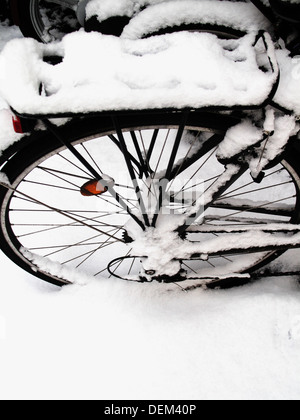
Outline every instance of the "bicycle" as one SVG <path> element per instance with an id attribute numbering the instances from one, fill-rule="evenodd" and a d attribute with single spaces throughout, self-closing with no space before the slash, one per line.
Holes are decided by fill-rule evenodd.
<path id="1" fill-rule="evenodd" d="M 20 104 L 19 111 L 12 98 L 10 103 L 14 109 L 16 130 L 31 132 L 4 151 L 1 159 L 0 200 L 0 245 L 4 253 L 23 269 L 43 280 L 62 286 L 84 276 L 115 278 L 142 283 L 156 281 L 168 284 L 176 283 L 181 289 L 187 290 L 201 286 L 212 288 L 229 287 L 246 283 L 283 252 L 300 246 L 300 176 L 297 114 L 275 101 L 279 83 L 279 73 L 274 44 L 269 34 L 261 30 L 253 37 L 231 25 L 218 25 L 199 21 L 196 33 L 194 23 L 160 29 L 144 39 L 158 39 L 178 44 L 184 34 L 189 34 L 189 40 L 204 40 L 221 49 L 237 69 L 249 60 L 256 65 L 255 71 L 269 87 L 259 99 L 252 89 L 253 103 L 243 103 L 243 90 L 240 86 L 227 104 L 212 103 L 201 106 L 192 106 L 199 100 L 197 95 L 180 99 L 181 107 L 167 106 L 172 103 L 169 97 L 160 98 L 161 106 L 144 107 L 145 101 L 130 107 L 124 95 L 118 109 L 111 109 L 111 104 L 102 105 L 101 112 L 88 106 L 92 96 L 87 98 L 85 112 L 76 112 L 76 98 L 66 107 L 57 100 L 55 111 L 47 106 L 56 94 L 46 83 L 35 87 L 39 102 L 26 113 Z M 52 70 L 63 64 L 61 55 L 53 56 L 53 48 L 44 45 L 42 58 Z M 146 53 L 135 49 L 131 54 L 133 60 Z M 55 123 L 56 118 L 65 119 L 62 125 Z M 241 51 L 249 51 L 249 57 L 241 55 Z M 245 138 L 244 143 L 239 141 L 241 133 Z M 117 97 L 110 96 L 113 104 Z M 211 91 L 209 86 L 200 89 Z"/>

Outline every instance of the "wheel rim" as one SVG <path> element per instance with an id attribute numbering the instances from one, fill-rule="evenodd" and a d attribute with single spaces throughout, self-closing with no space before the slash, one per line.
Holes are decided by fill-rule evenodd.
<path id="1" fill-rule="evenodd" d="M 31 23 L 35 32 L 40 40 L 45 43 L 60 39 L 66 34 L 74 31 L 80 27 L 77 21 L 75 12 L 70 8 L 58 5 L 57 3 L 50 0 L 30 0 L 29 10 L 30 14 Z M 68 13 L 69 19 L 64 20 L 64 13 Z"/>
<path id="2" fill-rule="evenodd" d="M 61 148 L 47 155 L 22 172 L 13 184 L 16 192 L 8 191 L 2 206 L 1 217 L 2 228 L 7 242 L 17 255 L 30 266 L 36 265 L 51 278 L 66 280 L 73 276 L 68 268 L 74 269 L 96 278 L 116 276 L 130 280 L 139 278 L 141 268 L 140 257 L 133 254 L 130 233 L 133 222 L 123 208 L 108 195 L 87 198 L 80 195 L 80 188 L 92 178 L 69 151 Z M 275 222 L 288 222 L 296 219 L 297 198 L 296 189 L 300 187 L 298 176 L 287 162 L 283 161 L 280 165 L 268 170 L 264 182 L 258 186 L 250 178 L 249 173 L 245 175 L 208 209 L 205 216 L 207 225 L 252 224 L 262 220 L 266 223 Z M 200 129 L 185 132 L 174 167 L 177 174 L 168 185 L 169 190 L 174 189 L 173 199 L 168 203 L 172 213 L 182 212 L 183 208 L 177 199 L 179 191 L 193 191 L 195 185 L 200 184 L 195 190 L 198 196 L 207 188 L 212 185 L 223 169 L 216 159 L 216 147 L 212 147 L 205 155 L 180 173 L 184 160 L 190 159 L 196 152 L 199 142 L 206 142 L 216 135 Z M 98 170 L 114 179 L 115 188 L 132 210 L 137 213 L 141 211 L 124 158 L 116 142 L 117 134 L 111 132 L 80 139 L 74 143 L 79 151 Z M 154 180 L 159 178 L 165 169 L 177 131 L 173 126 L 141 127 L 124 131 L 124 138 L 133 162 L 138 161 L 143 155 L 148 157 L 147 165 L 156 175 L 151 177 L 144 175 L 138 182 L 141 189 L 148 190 L 148 197 L 155 198 Z M 181 269 L 186 271 L 191 278 L 197 274 L 205 276 L 248 271 L 270 258 L 273 253 L 263 252 L 257 254 L 212 257 L 207 261 L 197 259 L 181 261 Z M 188 233 L 184 239 L 203 241 L 211 239 L 213 234 L 196 234 Z M 283 205 L 279 216 L 268 210 L 275 202 Z M 240 200 L 249 205 L 246 210 L 241 208 Z M 64 215 L 50 209 L 54 208 L 62 210 Z M 149 220 L 154 216 L 148 211 Z M 47 264 L 40 257 L 47 258 Z M 109 162 L 107 156 L 113 157 Z"/>

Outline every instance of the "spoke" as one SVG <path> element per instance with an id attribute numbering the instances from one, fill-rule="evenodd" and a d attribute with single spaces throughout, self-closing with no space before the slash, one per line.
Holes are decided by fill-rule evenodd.
<path id="1" fill-rule="evenodd" d="M 107 136 L 112 140 L 112 141 L 118 148 L 121 152 L 123 154 L 122 146 L 120 142 L 114 135 L 111 134 Z M 136 160 L 132 154 L 127 151 L 128 155 L 129 156 L 131 161 L 135 164 L 137 168 L 141 171 L 140 163 Z M 134 167 L 135 172 L 137 173 L 136 169 Z"/>
<path id="2" fill-rule="evenodd" d="M 200 130 L 195 137 L 186 154 L 184 158 L 176 171 L 175 175 L 172 174 L 172 178 L 173 178 L 166 192 L 168 192 L 173 184 L 175 180 L 175 179 L 179 174 L 184 166 L 189 155 L 194 145 L 198 139 L 201 133 Z M 185 169 L 187 169 L 186 167 Z"/>
<path id="3" fill-rule="evenodd" d="M 232 262 L 234 261 L 229 258 L 222 255 L 220 255 L 221 258 L 226 260 L 231 263 L 234 263 Z"/>
<path id="4" fill-rule="evenodd" d="M 91 252 L 92 251 L 87 251 L 89 252 L 86 252 L 82 254 L 77 256 L 65 261 L 64 261 L 59 264 L 65 265 L 71 262 L 75 261 L 80 258 L 90 254 Z"/>
<path id="5" fill-rule="evenodd" d="M 135 256 L 128 271 L 128 275 L 130 275 L 131 272 L 134 264 L 136 260 L 136 258 Z"/>
<path id="6" fill-rule="evenodd" d="M 217 267 L 207 259 L 206 261 L 205 259 L 205 262 L 214 268 Z"/>
<path id="7" fill-rule="evenodd" d="M 78 268 L 83 264 L 90 258 L 98 251 L 103 248 L 112 244 L 114 243 L 112 242 L 108 242 L 109 240 L 109 238 L 107 238 L 107 240 L 95 249 L 85 258 L 75 267 Z M 116 235 L 120 230 L 120 229 L 115 232 Z M 114 242 L 115 244 L 116 242 L 116 241 Z"/>
<path id="8" fill-rule="evenodd" d="M 226 196 L 223 196 L 222 196 L 215 200 L 218 201 L 224 199 L 224 197 L 227 199 L 227 198 L 231 198 L 247 194 L 250 194 L 254 192 L 262 191 L 268 189 L 277 187 L 293 183 L 293 181 L 285 181 L 287 182 L 283 182 L 268 186 L 255 189 L 249 191 L 241 192 L 237 194 L 230 195 L 226 194 Z"/>
<path id="9" fill-rule="evenodd" d="M 23 181 L 24 183 L 28 183 L 37 185 L 49 187 L 54 188 L 61 189 L 69 191 L 73 191 L 78 193 L 79 189 L 65 187 L 52 184 L 45 183 L 34 181 L 32 181 L 24 179 Z"/>
<path id="10" fill-rule="evenodd" d="M 147 152 L 141 131 L 139 129 L 139 134 L 143 148 L 143 149 L 145 160 L 140 149 L 136 135 L 134 131 L 130 132 L 132 139 L 136 149 L 137 154 L 141 162 L 141 164 L 144 169 L 144 173 L 147 179 L 150 175 L 150 186 L 146 184 L 146 182 L 142 178 L 142 182 L 147 189 L 148 191 L 148 197 L 151 193 L 157 200 L 157 196 L 155 188 L 152 191 L 153 181 L 153 172 L 150 166 L 149 157 L 149 151 L 150 149 L 150 158 L 159 132 L 159 129 L 155 129 L 151 140 L 150 148 Z"/>
<path id="11" fill-rule="evenodd" d="M 76 168 L 82 172 L 89 177 L 87 178 L 90 179 L 91 175 L 91 174 L 82 168 L 75 164 L 75 163 L 64 156 L 62 154 L 58 153 L 58 156 L 69 163 Z"/>
<path id="12" fill-rule="evenodd" d="M 105 268 L 98 272 L 99 273 L 94 274 L 94 277 L 96 277 L 96 276 L 101 274 L 107 270 L 107 267 L 105 267 Z"/>
<path id="13" fill-rule="evenodd" d="M 138 204 L 138 200 L 133 198 L 127 198 L 120 194 L 118 194 L 119 196 L 123 201 L 124 203 L 125 201 L 127 202 L 127 206 L 129 205 L 133 206 L 129 209 L 132 210 L 135 208 L 135 209 L 140 210 L 138 206 L 133 203 L 133 202 L 137 202 Z M 107 200 L 110 204 L 117 205 L 113 202 L 111 202 Z M 97 196 L 97 198 L 102 198 L 103 200 L 103 196 Z M 118 206 L 116 207 L 123 208 L 119 206 Z"/>
<path id="14" fill-rule="evenodd" d="M 150 168 L 145 165 L 145 161 L 144 159 L 140 148 L 138 142 L 136 135 L 134 131 L 130 131 L 130 135 L 136 151 L 136 153 L 140 162 L 140 166 L 142 170 L 146 177 L 150 176 L 149 175 L 148 171 L 149 169 Z M 151 173 L 151 170 L 150 171 Z"/>
<path id="15" fill-rule="evenodd" d="M 101 175 L 103 175 L 103 171 L 102 171 L 97 163 L 91 155 L 89 151 L 87 149 L 83 143 L 81 143 L 82 148 L 83 148 L 90 158 L 99 171 Z"/>
<path id="16" fill-rule="evenodd" d="M 97 196 L 94 197 L 98 199 L 99 199 L 105 202 L 118 208 L 119 209 L 120 209 L 124 210 L 123 206 L 120 206 L 117 204 L 113 198 L 114 197 L 108 197 L 104 198 L 103 195 Z M 112 198 L 113 200 L 114 201 L 110 201 L 110 198 Z M 128 205 L 127 208 L 128 209 L 129 209 Z"/>
<path id="17" fill-rule="evenodd" d="M 144 155 L 145 157 L 145 161 L 148 171 L 149 174 L 153 173 L 152 172 L 149 161 L 148 156 L 145 145 L 144 140 L 142 135 L 141 130 L 139 130 L 139 134 L 143 148 Z M 157 132 L 159 131 L 157 130 L 156 130 Z M 148 174 L 147 175 L 148 177 Z"/>
<path id="18" fill-rule="evenodd" d="M 83 221 L 78 219 L 69 213 L 63 211 L 54 207 L 48 205 L 22 192 L 18 191 L 14 188 L 13 187 L 9 187 L 9 189 L 19 194 L 32 201 L 53 211 L 70 219 L 83 225 L 90 229 L 92 229 L 98 232 L 111 237 L 123 243 L 123 241 L 118 238 L 116 238 L 106 232 L 102 231 L 99 229 L 93 226 L 91 226 Z"/>
<path id="19" fill-rule="evenodd" d="M 151 191 L 157 201 L 157 203 L 159 199 L 157 195 L 156 189 L 154 184 L 154 180 L 156 177 L 156 176 L 160 162 L 161 162 L 162 156 L 165 150 L 166 146 L 171 130 L 169 129 L 168 129 L 164 140 L 163 145 L 160 151 L 160 153 L 155 169 L 153 173 L 151 173 L 150 180 L 150 190 L 148 191 Z M 153 193 L 152 191 L 153 189 Z"/>
<path id="20" fill-rule="evenodd" d="M 183 113 L 181 122 L 180 123 L 173 146 L 168 165 L 166 170 L 165 177 L 169 182 L 171 179 L 171 174 L 173 169 L 174 163 L 178 153 L 179 148 L 189 115 L 189 110 Z M 165 184 L 160 187 L 159 197 L 156 208 L 156 211 L 153 217 L 151 227 L 155 227 L 162 205 L 164 198 L 165 198 L 167 185 Z"/>
<path id="21" fill-rule="evenodd" d="M 179 148 L 183 135 L 186 125 L 189 114 L 188 110 L 187 112 L 184 112 L 181 123 L 180 123 L 174 143 L 173 147 L 169 161 L 165 176 L 168 181 L 172 180 L 171 179 L 171 175 L 174 165 L 176 157 L 178 153 Z"/>
<path id="22" fill-rule="evenodd" d="M 235 182 L 244 174 L 248 167 L 246 164 L 241 166 L 232 164 L 229 164 L 222 175 L 208 187 L 203 195 L 202 193 L 195 203 L 195 206 L 190 207 L 190 210 L 186 214 L 186 220 L 182 225 L 178 227 L 177 232 L 180 234 L 186 231 L 190 225 L 194 223 L 199 217 L 203 217 L 206 211 L 216 199 L 224 193 Z M 204 203 L 200 199 L 204 195 Z M 189 218 L 189 222 L 187 222 Z"/>
<path id="23" fill-rule="evenodd" d="M 177 192 L 174 197 L 175 199 L 177 195 L 183 191 L 188 184 L 197 174 L 204 166 L 212 157 L 215 153 L 217 149 L 217 147 L 216 146 L 205 160 L 199 167 L 191 176 L 186 182 L 182 188 L 182 189 Z M 221 174 L 216 177 L 211 178 L 211 179 L 215 179 L 220 177 L 223 174 Z"/>
<path id="24" fill-rule="evenodd" d="M 193 201 L 192 206 L 195 206 L 196 202 L 199 201 L 200 198 L 204 196 L 205 196 L 206 193 L 216 184 L 220 177 L 215 177 L 217 178 L 214 178 L 213 182 L 205 189 L 203 193 L 201 193 L 199 197 L 198 197 Z"/>
<path id="25" fill-rule="evenodd" d="M 228 196 L 228 195 L 240 190 L 250 185 L 253 185 L 255 183 L 252 179 L 252 181 L 234 189 L 228 192 L 221 197 L 223 198 Z M 279 173 L 285 169 L 283 168 L 279 169 L 277 169 L 269 174 L 265 175 L 264 179 L 265 179 L 275 174 L 275 173 Z"/>
<path id="26" fill-rule="evenodd" d="M 87 213 L 102 214 L 101 218 L 102 217 L 119 214 L 128 214 L 124 211 L 117 211 L 113 212 L 111 211 L 108 213 L 107 211 L 87 210 L 80 210 L 62 209 L 62 211 L 67 212 L 75 214 L 76 213 L 80 214 L 81 213 Z M 52 210 L 44 209 L 34 209 L 18 208 L 16 209 L 9 209 L 10 212 L 43 212 L 47 213 L 52 212 Z M 22 197 L 15 196 L 12 198 L 17 199 L 19 199 L 34 204 L 38 204 L 30 200 L 27 200 Z"/>
<path id="27" fill-rule="evenodd" d="M 107 270 L 107 267 L 105 267 L 105 268 L 98 272 L 99 273 L 94 274 L 94 278 L 95 277 L 100 274 Z M 115 261 L 112 265 L 111 263 L 110 267 L 116 266 L 115 265 L 119 263 L 117 262 L 120 260 Z M 132 250 L 132 247 L 125 256 L 125 258 L 129 255 Z M 122 260 L 119 264 L 119 266 L 122 262 Z M 115 274 L 115 272 L 118 267 L 117 267 L 114 272 Z"/>
<path id="28" fill-rule="evenodd" d="M 74 177 L 85 180 L 90 180 L 90 177 L 80 175 L 72 174 L 72 173 L 59 170 L 52 168 L 50 168 L 42 166 L 37 166 L 36 169 L 40 169 L 46 172 L 52 172 L 57 173 L 62 175 L 66 175 L 72 177 Z"/>
<path id="29" fill-rule="evenodd" d="M 57 224 L 35 223 L 11 223 L 11 226 L 27 227 L 31 226 L 31 227 L 35 226 L 44 227 L 67 227 L 72 225 L 72 227 L 82 227 L 80 226 L 82 225 L 73 223 L 71 224 L 61 224 L 55 223 Z M 104 223 L 101 225 L 115 227 L 117 228 L 119 226 L 115 225 L 111 225 L 105 224 Z M 96 225 L 89 225 L 92 226 L 99 226 L 99 224 L 94 224 Z"/>
<path id="30" fill-rule="evenodd" d="M 36 250 L 41 249 L 52 249 L 62 248 L 45 255 L 44 257 L 48 257 L 58 253 L 74 247 L 85 246 L 95 245 L 99 246 L 99 244 L 103 244 L 108 242 L 108 241 L 112 239 L 108 237 L 104 242 L 90 243 L 86 243 L 87 241 L 92 240 L 103 235 L 100 234 L 93 237 L 88 238 L 74 244 L 70 244 L 62 246 L 57 246 L 40 248 L 36 248 Z M 118 241 L 113 241 L 109 243 L 111 244 L 115 243 Z M 116 229 L 113 229 L 109 232 L 112 232 Z"/>
<path id="31" fill-rule="evenodd" d="M 197 274 L 197 272 L 184 262 L 181 263 L 189 269 L 196 274 Z"/>
<path id="32" fill-rule="evenodd" d="M 164 142 L 162 147 L 160 153 L 156 166 L 156 167 L 153 174 L 151 174 L 152 181 L 154 179 L 155 179 L 160 162 L 164 151 L 166 146 L 167 141 L 169 137 L 171 131 L 169 128 L 166 134 Z"/>
<path id="33" fill-rule="evenodd" d="M 139 178 L 145 187 L 147 188 L 148 192 L 152 194 L 152 195 L 156 195 L 151 190 L 151 185 L 150 187 L 148 186 L 142 176 L 142 178 L 141 179 L 141 175 L 137 170 L 137 169 L 133 167 L 133 169 L 135 173 Z M 140 152 L 140 154 L 142 160 L 141 165 L 142 169 L 145 165 L 145 164 L 142 156 Z M 135 191 L 137 189 L 134 187 L 126 186 L 122 186 L 130 189 L 131 189 Z M 144 171 L 146 177 L 150 175 L 146 172 L 148 171 Z M 135 139 L 136 137 L 134 132 L 130 132 L 132 136 L 134 133 Z M 119 143 L 117 139 L 114 140 Z M 137 143 L 137 148 L 139 148 L 138 144 Z M 118 186 L 118 184 L 114 184 L 117 186 Z M 139 167 L 139 163 L 137 166 Z M 151 173 L 151 168 L 150 171 Z M 136 140 L 137 142 L 137 139 Z"/>
<path id="34" fill-rule="evenodd" d="M 71 214 L 76 214 L 80 215 L 80 213 L 97 214 L 101 214 L 101 216 L 97 217 L 97 219 L 100 218 L 108 217 L 112 215 L 127 215 L 129 214 L 125 211 L 124 211 L 122 207 L 116 206 L 122 210 L 120 211 L 103 211 L 83 210 L 79 210 L 61 209 L 63 212 Z M 24 208 L 20 209 L 11 209 L 8 211 L 13 212 L 35 212 L 50 213 L 54 211 L 50 209 L 29 209 Z M 22 197 L 15 196 L 12 198 L 22 200 L 37 205 L 43 205 L 31 200 L 25 199 Z M 110 204 L 116 205 L 114 204 L 116 203 L 107 201 Z M 96 220 L 96 218 L 90 219 L 87 218 L 87 220 Z"/>
<path id="35" fill-rule="evenodd" d="M 132 165 L 132 161 L 127 149 L 126 143 L 124 138 L 122 130 L 116 117 L 113 116 L 112 119 L 118 138 L 123 155 L 129 172 L 130 178 L 131 178 L 140 207 L 140 210 L 146 226 L 149 226 L 149 220 L 144 202 L 139 185 L 138 184 L 136 176 Z M 143 231 L 146 228 L 142 225 Z"/>
<path id="36" fill-rule="evenodd" d="M 94 178 L 100 181 L 102 180 L 102 179 L 101 175 L 97 172 L 93 166 L 89 164 L 89 163 L 76 148 L 63 137 L 57 127 L 53 124 L 47 119 L 44 119 L 43 122 L 51 134 L 63 145 L 67 148 L 70 152 L 85 168 Z"/>
<path id="37" fill-rule="evenodd" d="M 48 224 L 50 225 L 42 224 L 28 224 L 28 226 L 50 226 L 49 228 L 36 231 L 16 236 L 19 238 L 36 234 L 42 233 L 47 231 L 51 231 L 56 229 L 68 227 L 82 227 L 82 222 L 80 219 L 78 222 L 74 222 L 66 224 Z M 99 223 L 96 225 L 84 225 L 85 228 L 86 226 L 93 227 L 98 227 L 99 225 L 104 227 L 108 227 L 121 228 L 120 226 L 106 223 L 106 222 L 101 221 L 97 220 L 106 216 L 105 215 L 101 215 L 93 218 L 89 218 L 81 215 L 77 215 L 82 218 L 84 222 L 91 221 Z M 27 224 L 12 224 L 12 226 L 24 226 Z M 68 214 L 73 215 L 74 214 L 70 211 L 64 210 L 64 212 Z M 47 211 L 52 212 L 52 209 Z M 110 213 L 113 214 L 119 214 L 117 213 Z"/>
<path id="38" fill-rule="evenodd" d="M 116 187 L 125 188 L 130 190 L 134 190 L 134 187 L 128 186 L 130 185 L 125 185 L 116 183 L 115 185 Z"/>
<path id="39" fill-rule="evenodd" d="M 16 236 L 18 239 L 38 234 L 55 230 L 60 228 L 73 227 L 82 227 L 82 221 L 78 222 L 76 222 L 68 224 L 54 225 L 49 225 L 52 226 L 46 229 L 42 229 L 37 231 L 31 232 L 25 234 L 17 235 Z M 99 223 L 98 225 L 90 225 L 84 224 L 84 227 L 95 228 L 99 227 Z M 26 226 L 26 225 L 19 224 L 21 225 L 16 224 L 12 224 L 12 226 Z M 100 226 L 106 226 L 105 224 L 101 224 Z M 87 221 L 92 219 L 83 219 Z M 44 225 L 39 225 L 42 226 Z"/>
<path id="40" fill-rule="evenodd" d="M 210 259 L 214 259 L 221 258 L 226 260 L 232 263 L 234 262 L 233 260 L 229 258 L 224 256 L 225 255 L 218 255 L 214 256 L 210 256 Z M 234 253 L 232 256 L 236 256 Z M 228 254 L 229 256 L 231 255 L 229 254 Z"/>
<path id="41" fill-rule="evenodd" d="M 115 275 L 115 273 L 119 267 L 120 267 L 123 262 L 124 262 L 125 258 L 121 259 L 119 263 L 118 263 L 116 267 L 112 273 L 113 274 L 110 274 L 109 278 L 111 278 L 114 273 Z M 125 256 L 126 258 L 129 255 L 132 250 L 132 247 L 127 253 Z"/>
<path id="42" fill-rule="evenodd" d="M 276 211 L 275 213 L 264 211 L 263 207 L 266 206 L 289 200 L 293 198 L 296 198 L 296 195 L 295 195 L 276 200 L 270 202 L 264 203 L 258 206 L 252 207 L 247 207 L 240 210 L 236 212 L 228 214 L 229 215 L 217 217 L 216 216 L 215 220 L 222 220 L 229 217 L 246 212 L 253 212 L 264 213 L 269 214 L 276 215 Z M 233 207 L 229 207 L 230 210 Z M 261 209 L 263 211 L 258 211 Z"/>
<path id="43" fill-rule="evenodd" d="M 110 238 L 107 238 L 104 242 L 100 243 L 102 244 L 96 248 L 96 249 L 88 251 L 70 259 L 63 262 L 60 264 L 66 264 L 76 260 L 76 259 L 87 256 L 80 264 L 75 267 L 77 268 L 83 263 L 98 250 L 102 248 L 104 248 L 117 242 L 118 241 L 109 242 Z M 120 229 L 119 229 L 115 231 L 115 235 L 116 234 L 118 233 Z M 110 231 L 113 232 L 114 230 Z M 87 243 L 86 245 L 88 245 Z"/>
<path id="44" fill-rule="evenodd" d="M 53 172 L 46 170 L 48 169 L 43 169 L 43 171 L 54 177 L 59 179 L 71 185 L 76 187 L 78 192 L 79 190 L 80 192 L 80 186 L 79 186 L 68 180 L 60 176 L 55 173 L 51 173 Z M 37 167 L 37 169 L 42 169 L 38 167 Z M 25 181 L 27 180 L 23 180 L 23 182 Z"/>
<path id="45" fill-rule="evenodd" d="M 95 237 L 89 238 L 82 241 L 74 244 L 57 245 L 38 247 L 33 247 L 27 248 L 31 251 L 40 251 L 48 249 L 58 249 L 62 248 L 67 249 L 67 248 L 84 246 L 95 245 L 99 245 L 99 242 L 84 243 L 87 241 L 95 238 L 100 236 L 102 235 L 96 235 Z"/>
<path id="46" fill-rule="evenodd" d="M 184 192 L 194 188 L 205 183 L 216 180 L 221 174 L 217 174 L 219 175 L 210 178 L 206 180 L 200 181 L 200 182 L 195 184 L 191 186 L 181 190 L 181 192 Z"/>
<path id="47" fill-rule="evenodd" d="M 175 173 L 178 172 L 178 174 L 177 175 L 183 172 L 191 166 L 213 150 L 213 151 L 212 155 L 217 149 L 219 144 L 222 139 L 219 134 L 216 134 L 211 136 L 208 140 L 203 143 L 199 150 L 188 159 L 181 166 L 180 164 L 181 168 L 179 168 L 175 166 L 172 172 L 171 178 L 172 177 L 173 179 Z M 199 170 L 204 166 L 202 164 Z M 206 162 L 205 160 L 204 165 Z"/>
<path id="48" fill-rule="evenodd" d="M 76 266 L 76 269 L 80 267 L 82 265 L 97 252 L 100 248 L 101 247 L 99 247 L 95 249 L 84 255 L 88 255 Z M 105 247 L 110 245 L 110 243 L 103 246 Z M 77 257 L 76 259 L 78 259 Z"/>
<path id="49" fill-rule="evenodd" d="M 86 247 L 91 245 L 95 246 L 96 244 L 99 250 L 100 246 L 99 248 L 99 242 L 95 243 L 90 243 L 86 244 L 82 243 L 72 245 L 68 245 L 61 249 L 50 253 L 43 256 L 45 257 L 49 257 L 74 247 L 81 247 L 85 246 Z M 100 244 L 104 244 L 110 245 L 115 243 L 118 241 L 114 241 L 108 242 L 110 239 L 109 237 L 105 242 L 101 242 Z M 77 256 L 76 258 L 73 259 L 77 259 Z M 90 250 L 89 252 L 91 252 Z"/>
<path id="50" fill-rule="evenodd" d="M 18 239 L 34 235 L 42 233 L 51 231 L 52 230 L 59 228 L 57 227 L 51 227 L 53 228 L 49 228 L 36 231 L 24 234 L 18 235 L 16 235 L 16 239 L 17 237 Z M 63 226 L 58 226 L 61 227 Z"/>
<path id="51" fill-rule="evenodd" d="M 149 148 L 147 154 L 147 160 L 150 164 L 150 161 L 154 148 L 159 132 L 159 129 L 155 129 L 153 133 Z M 149 166 L 150 168 L 150 165 Z"/>
<path id="52" fill-rule="evenodd" d="M 155 193 L 155 197 L 157 201 L 156 212 L 153 217 L 152 223 L 152 227 L 154 227 L 156 223 L 161 207 L 163 194 L 164 194 L 164 190 L 163 192 L 161 187 L 160 189 L 159 196 L 158 198 L 155 190 L 154 181 L 154 180 L 156 176 L 158 168 L 159 165 L 164 151 L 166 146 L 167 141 L 169 137 L 170 132 L 170 128 L 167 132 L 160 154 L 154 173 L 151 176 L 151 191 L 152 189 L 152 185 Z"/>

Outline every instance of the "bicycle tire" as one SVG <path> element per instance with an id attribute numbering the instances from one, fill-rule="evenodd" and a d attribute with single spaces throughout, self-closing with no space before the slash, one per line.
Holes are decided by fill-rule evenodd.
<path id="1" fill-rule="evenodd" d="M 45 26 L 46 17 L 42 17 L 41 10 L 46 7 L 47 0 L 44 6 L 42 3 L 46 0 L 11 0 L 10 7 L 14 21 L 19 27 L 24 36 L 36 39 L 38 41 L 45 43 L 59 39 L 60 39 L 66 34 L 79 29 L 80 25 L 76 25 L 76 13 L 68 9 L 68 13 L 71 14 L 72 19 L 68 21 L 64 21 L 63 12 L 60 17 L 59 25 L 63 25 L 63 32 L 58 31 L 51 34 L 51 30 Z M 48 12 L 51 11 L 55 14 L 55 12 L 60 12 L 63 10 L 61 6 L 51 3 L 51 6 L 48 6 Z M 53 23 L 50 17 L 48 21 L 48 26 Z"/>
<path id="2" fill-rule="evenodd" d="M 34 133 L 32 143 L 28 145 L 28 138 L 27 145 L 8 160 L 2 170 L 8 177 L 12 185 L 17 188 L 27 179 L 28 175 L 34 171 L 45 159 L 50 159 L 64 149 L 59 141 L 48 132 Z M 0 212 L 1 216 L 0 231 L 0 246 L 2 250 L 9 258 L 26 271 L 47 282 L 60 286 L 70 283 L 66 277 L 60 277 L 42 269 L 24 256 L 21 251 L 22 243 L 15 233 L 13 224 L 10 219 L 11 205 L 14 194 L 4 187 L 0 187 Z M 107 133 L 116 133 L 110 118 L 103 118 L 91 117 L 89 118 L 79 119 L 59 128 L 60 134 L 73 144 L 79 147 L 91 137 L 95 136 L 96 142 L 100 134 L 107 137 Z M 180 113 L 166 114 L 162 112 L 157 114 L 120 117 L 120 124 L 124 132 L 131 132 L 132 128 L 137 128 L 146 130 L 165 127 L 177 127 L 181 118 Z M 284 156 L 284 169 L 291 178 L 296 196 L 292 214 L 288 222 L 299 223 L 300 219 L 300 169 L 298 164 L 300 153 L 294 146 L 290 146 Z M 224 133 L 228 127 L 227 116 L 213 114 L 213 118 L 208 117 L 207 122 L 199 121 L 199 117 L 192 116 L 188 124 L 189 130 L 202 128 Z M 279 256 L 281 252 L 275 251 L 262 254 L 247 268 L 246 272 L 252 272 L 263 266 Z M 212 287 L 228 287 L 228 280 L 216 282 Z M 241 285 L 240 281 L 230 284 L 230 286 Z M 23 214 L 23 222 L 27 221 Z M 244 268 L 241 272 L 245 272 Z"/>

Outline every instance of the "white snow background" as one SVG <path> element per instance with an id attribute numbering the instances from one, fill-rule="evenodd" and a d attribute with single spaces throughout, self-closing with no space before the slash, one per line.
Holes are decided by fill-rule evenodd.
<path id="1" fill-rule="evenodd" d="M 187 293 L 181 291 L 165 292 L 162 284 L 129 284 L 118 280 L 102 281 L 92 280 L 84 286 L 73 285 L 60 289 L 42 282 L 19 269 L 0 253 L 0 399 L 101 399 L 198 399 L 262 400 L 300 399 L 300 287 L 295 277 L 270 278 L 242 287 L 225 291 L 211 291 L 197 290 Z M 0 141 L 5 142 L 13 136 L 9 113 L 0 97 Z M 280 266 L 289 270 L 299 268 L 299 251 L 293 251 L 282 257 Z M 0 50 L 10 38 L 21 36 L 16 28 L 2 25 L 0 29 Z"/>

